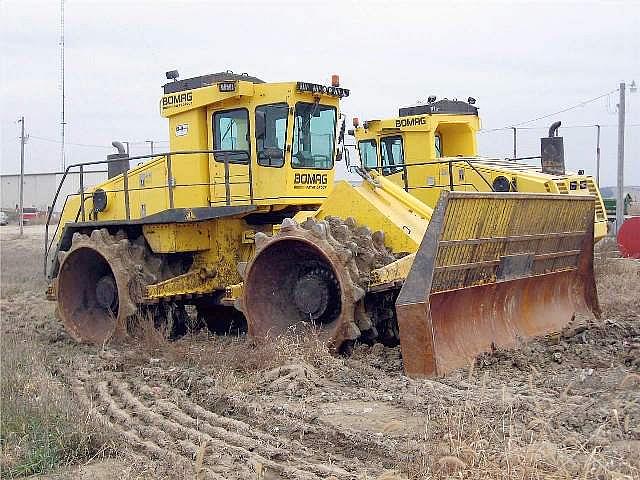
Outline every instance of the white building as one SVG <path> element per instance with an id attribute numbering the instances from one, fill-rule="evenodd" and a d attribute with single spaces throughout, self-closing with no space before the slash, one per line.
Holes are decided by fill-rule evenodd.
<path id="1" fill-rule="evenodd" d="M 24 207 L 35 207 L 44 212 L 51 206 L 58 186 L 64 173 L 37 173 L 24 175 Z M 19 194 L 20 174 L 8 174 L 0 176 L 0 206 L 3 211 L 15 210 L 19 202 Z M 80 177 L 78 172 L 68 174 L 53 211 L 60 213 L 67 195 L 80 192 Z M 107 179 L 107 170 L 89 171 L 84 173 L 84 188 L 103 182 Z"/>

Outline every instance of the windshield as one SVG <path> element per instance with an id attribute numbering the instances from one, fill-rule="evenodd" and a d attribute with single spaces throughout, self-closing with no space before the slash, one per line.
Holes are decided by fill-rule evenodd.
<path id="1" fill-rule="evenodd" d="M 331 169 L 333 166 L 333 159 L 336 118 L 336 111 L 334 107 L 313 103 L 296 103 L 293 139 L 292 168 Z"/>

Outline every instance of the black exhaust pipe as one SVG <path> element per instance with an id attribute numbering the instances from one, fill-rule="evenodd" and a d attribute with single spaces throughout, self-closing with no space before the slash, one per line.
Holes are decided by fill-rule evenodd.
<path id="1" fill-rule="evenodd" d="M 117 150 L 117 153 L 107 155 L 107 160 L 110 161 L 107 165 L 108 165 L 108 177 L 109 179 L 121 174 L 126 171 L 130 168 L 129 156 L 126 152 L 124 145 L 118 141 L 113 141 L 112 144 Z M 121 161 L 115 161 L 119 159 Z"/>
<path id="2" fill-rule="evenodd" d="M 541 138 L 541 160 L 542 172 L 553 175 L 565 175 L 565 167 L 563 137 L 557 136 L 557 132 L 561 124 L 561 121 L 556 121 L 549 127 L 549 136 L 545 138 Z"/>

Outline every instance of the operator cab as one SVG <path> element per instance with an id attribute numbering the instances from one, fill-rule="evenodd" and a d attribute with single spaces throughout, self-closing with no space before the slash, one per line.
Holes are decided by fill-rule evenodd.
<path id="1" fill-rule="evenodd" d="M 194 154 L 195 170 L 208 171 L 210 182 L 206 187 L 209 206 L 262 205 L 275 209 L 295 205 L 319 205 L 329 194 L 333 185 L 335 161 L 339 159 L 342 140 L 337 126 L 339 115 L 339 100 L 349 95 L 349 90 L 340 87 L 335 75 L 332 87 L 304 82 L 266 83 L 255 77 L 224 72 L 165 84 L 161 107 L 162 115 L 169 118 L 171 151 L 197 150 L 212 150 L 212 154 Z"/>
<path id="2" fill-rule="evenodd" d="M 366 170 L 375 169 L 387 177 L 398 174 L 405 175 L 407 165 L 436 160 L 445 157 L 468 157 L 477 155 L 476 133 L 480 126 L 477 108 L 472 103 L 455 100 L 444 99 L 424 105 L 400 108 L 398 118 L 366 121 L 361 128 L 356 118 L 354 124 L 361 164 Z M 476 102 L 470 97 L 469 102 Z"/>

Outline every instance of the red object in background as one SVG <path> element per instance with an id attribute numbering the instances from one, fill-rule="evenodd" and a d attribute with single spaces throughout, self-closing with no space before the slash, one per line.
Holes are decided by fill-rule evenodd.
<path id="1" fill-rule="evenodd" d="M 618 233 L 617 240 L 618 247 L 622 255 L 623 256 L 629 258 L 640 258 L 640 217 L 630 217 L 622 225 Z"/>
<path id="2" fill-rule="evenodd" d="M 23 207 L 23 221 L 25 224 L 36 221 L 40 218 L 40 213 L 37 208 L 33 207 Z"/>

